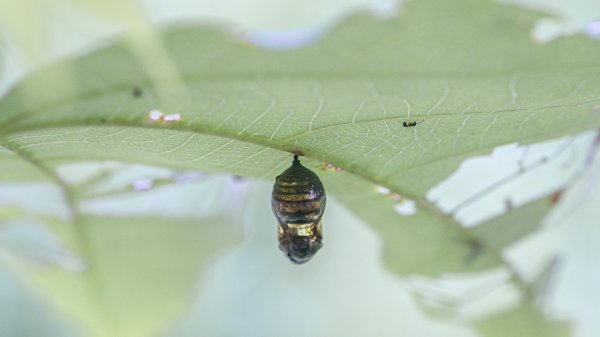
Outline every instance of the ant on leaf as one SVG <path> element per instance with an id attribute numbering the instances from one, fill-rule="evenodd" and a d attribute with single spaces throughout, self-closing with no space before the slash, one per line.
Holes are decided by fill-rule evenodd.
<path id="1" fill-rule="evenodd" d="M 409 122 L 405 121 L 403 122 L 402 125 L 407 128 L 410 127 L 415 127 L 416 125 L 421 123 L 424 122 L 424 119 L 418 122 L 416 121 L 414 121 Z"/>

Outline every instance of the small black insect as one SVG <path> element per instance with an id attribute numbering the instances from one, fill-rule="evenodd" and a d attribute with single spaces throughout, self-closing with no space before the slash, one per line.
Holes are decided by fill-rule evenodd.
<path id="1" fill-rule="evenodd" d="M 276 178 L 272 194 L 272 209 L 278 221 L 278 233 L 279 247 L 291 261 L 297 264 L 302 264 L 311 259 L 322 246 L 322 233 L 321 220 L 326 204 L 326 197 L 324 187 L 316 174 L 302 165 L 298 159 L 298 155 L 294 155 L 294 159 L 291 166 Z"/>
<path id="2" fill-rule="evenodd" d="M 135 87 L 132 91 L 132 95 L 137 98 L 141 97 L 143 93 L 141 89 L 137 87 Z"/>
<path id="3" fill-rule="evenodd" d="M 404 121 L 403 124 L 404 127 L 414 127 L 418 124 L 422 123 L 425 120 L 422 120 L 418 122 L 417 121 L 413 121 L 409 122 Z"/>

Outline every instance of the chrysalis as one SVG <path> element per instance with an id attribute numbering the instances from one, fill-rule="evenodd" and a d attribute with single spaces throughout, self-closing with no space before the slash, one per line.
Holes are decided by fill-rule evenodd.
<path id="1" fill-rule="evenodd" d="M 315 173 L 301 165 L 297 155 L 295 155 L 291 166 L 276 178 L 272 194 L 272 209 L 278 221 L 278 231 L 279 247 L 292 262 L 299 264 L 307 262 L 322 246 L 322 235 L 321 220 L 326 204 L 326 195 L 321 181 Z"/>

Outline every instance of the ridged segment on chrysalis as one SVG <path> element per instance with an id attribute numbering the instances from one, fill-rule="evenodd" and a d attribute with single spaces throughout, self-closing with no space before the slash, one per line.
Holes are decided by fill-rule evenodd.
<path id="1" fill-rule="evenodd" d="M 276 178 L 272 194 L 272 209 L 278 221 L 278 231 L 279 247 L 292 262 L 299 264 L 304 263 L 311 259 L 322 246 L 322 233 L 321 220 L 326 204 L 326 196 L 322 183 L 316 174 L 301 164 L 296 154 L 291 166 Z"/>

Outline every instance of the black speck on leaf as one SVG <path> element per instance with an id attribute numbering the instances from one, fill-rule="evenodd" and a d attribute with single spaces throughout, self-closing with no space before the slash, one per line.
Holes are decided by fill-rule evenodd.
<path id="1" fill-rule="evenodd" d="M 135 87 L 132 91 L 132 95 L 137 98 L 141 97 L 143 93 L 141 89 L 137 87 Z"/>

